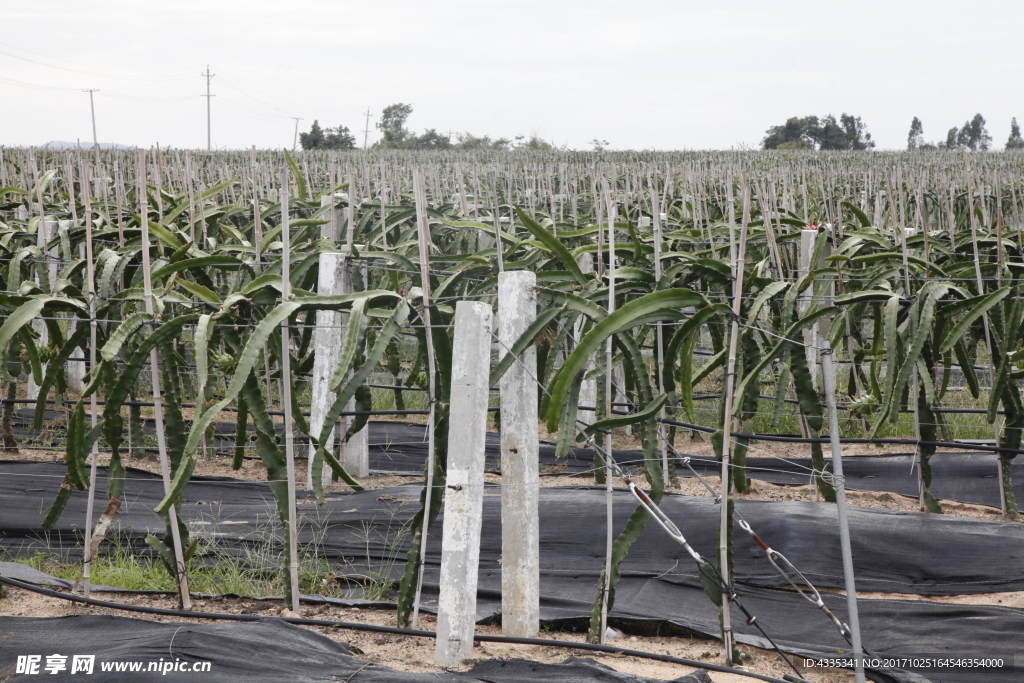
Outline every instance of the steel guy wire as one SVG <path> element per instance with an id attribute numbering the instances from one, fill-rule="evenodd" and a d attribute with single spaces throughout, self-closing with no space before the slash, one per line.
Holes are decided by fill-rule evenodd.
<path id="1" fill-rule="evenodd" d="M 848 626 L 837 618 L 824 604 L 818 591 L 804 575 L 781 553 L 770 548 L 753 530 L 740 511 L 734 510 L 735 515 L 739 518 L 738 525 L 752 537 L 756 544 L 764 550 L 771 564 L 782 577 L 804 598 L 823 611 L 826 615 L 837 627 L 841 635 L 852 645 L 851 634 Z M 721 504 L 721 497 L 692 466 L 688 457 L 683 462 L 713 496 L 716 504 Z M 803 589 L 795 583 L 792 576 L 780 566 L 778 562 L 785 564 L 797 575 L 804 585 Z"/>
<path id="2" fill-rule="evenodd" d="M 718 586 L 719 590 L 726 593 L 747 618 L 747 625 L 755 626 L 762 635 L 773 647 L 782 659 L 800 676 L 800 672 L 741 602 L 738 595 L 718 569 L 706 562 L 688 543 L 680 531 L 656 503 L 651 500 L 623 471 L 619 465 L 609 454 L 599 447 L 585 429 L 580 429 L 581 421 L 576 420 L 575 427 L 594 451 L 601 456 L 608 476 L 618 476 L 627 486 L 630 492 L 669 535 L 684 547 L 698 565 L 699 571 Z M 550 398 L 550 394 L 520 358 L 498 338 L 499 342 L 513 358 Z M 710 567 L 716 576 L 709 575 L 705 567 Z"/>

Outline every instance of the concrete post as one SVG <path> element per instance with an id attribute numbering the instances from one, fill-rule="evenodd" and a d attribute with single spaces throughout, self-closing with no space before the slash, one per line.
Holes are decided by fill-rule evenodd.
<path id="1" fill-rule="evenodd" d="M 56 254 L 46 249 L 46 245 L 57 231 L 58 223 L 54 221 L 44 221 L 40 224 L 37 243 L 40 249 L 49 256 L 56 258 Z M 48 330 L 44 320 L 38 317 L 32 321 L 32 328 L 39 336 L 36 342 L 37 346 L 48 346 Z M 36 383 L 33 374 L 29 371 L 27 387 L 27 399 L 37 399 L 39 395 L 39 387 Z M 56 261 L 46 263 L 47 275 L 51 290 L 56 277 Z M 18 217 L 28 221 L 28 213 L 23 207 L 19 207 Z M 37 272 L 35 279 L 36 285 L 42 287 L 42 281 Z M 44 376 L 48 368 L 48 364 L 43 363 L 41 368 Z"/>
<path id="2" fill-rule="evenodd" d="M 331 222 L 321 225 L 321 239 L 328 239 L 334 242 L 338 240 L 339 231 L 338 226 L 337 210 L 334 208 L 326 215 Z M 321 197 L 320 202 L 321 208 L 329 206 L 338 201 L 338 193 L 333 193 L 330 195 L 325 195 Z"/>
<path id="3" fill-rule="evenodd" d="M 598 392 L 597 380 L 584 378 L 581 383 L 578 405 L 587 406 L 596 410 L 582 410 L 578 412 L 578 420 L 588 425 L 593 424 L 596 420 L 596 412 Z M 578 257 L 577 262 L 582 273 L 591 275 L 594 271 L 594 264 L 593 253 L 584 253 Z M 574 338 L 577 344 L 582 337 L 583 318 L 582 316 L 575 321 Z M 588 373 L 596 367 L 592 360 L 587 363 L 585 372 Z"/>
<path id="4" fill-rule="evenodd" d="M 65 368 L 65 378 L 69 393 L 79 397 L 85 392 L 87 371 L 86 352 L 83 347 L 76 347 L 71 355 L 72 360 L 67 361 Z M 79 258 L 85 260 L 85 243 L 79 243 Z M 51 282 L 56 282 L 58 268 L 58 264 L 55 259 Z M 78 324 L 77 322 L 72 322 L 67 332 L 69 336 L 75 332 Z M 63 221 L 56 224 L 60 227 L 65 227 L 69 229 L 72 225 L 72 221 Z"/>
<path id="5" fill-rule="evenodd" d="M 317 311 L 314 334 L 314 365 L 312 371 L 310 429 L 315 436 L 323 429 L 325 417 L 337 394 L 328 390 L 329 379 L 338 361 L 342 337 L 348 315 L 335 311 Z M 319 260 L 319 272 L 318 291 L 319 295 L 334 295 L 352 292 L 352 286 L 346 256 L 338 253 L 322 253 Z M 353 477 L 368 476 L 368 444 L 365 429 L 352 436 L 348 443 L 341 445 L 340 461 Z M 343 417 L 335 427 L 331 441 L 331 448 L 344 433 L 353 418 Z M 323 469 L 321 482 L 325 487 L 331 484 L 332 472 L 326 464 Z M 312 487 L 312 469 L 307 469 L 307 486 Z M 314 448 L 310 444 L 308 457 L 313 458 Z M 345 410 L 354 410 L 354 402 L 350 402 Z"/>
<path id="6" fill-rule="evenodd" d="M 806 345 L 805 350 L 808 365 L 815 388 L 820 389 L 819 369 L 816 350 L 820 344 L 819 340 L 826 337 L 831 323 L 831 319 L 822 319 L 816 324 L 802 330 L 803 341 Z M 798 257 L 798 279 L 806 276 L 812 268 L 816 269 L 824 266 L 824 259 L 831 255 L 831 246 L 826 244 L 820 256 L 818 263 L 812 266 L 810 262 L 814 245 L 819 233 L 816 229 L 800 230 L 800 237 Z M 797 317 L 803 317 L 808 311 L 813 300 L 809 289 L 797 299 Z M 830 297 L 834 295 L 834 284 L 825 294 Z M 830 305 L 830 301 L 820 301 L 818 307 Z"/>
<path id="7" fill-rule="evenodd" d="M 481 302 L 459 301 L 456 306 L 452 362 L 449 442 L 437 624 L 435 661 L 452 667 L 471 657 L 475 622 L 482 510 L 486 425 L 489 389 L 488 382 L 491 341 L 491 307 Z"/>
<path id="8" fill-rule="evenodd" d="M 539 560 L 538 463 L 539 441 L 537 424 L 538 400 L 536 347 L 530 346 L 509 369 L 500 380 L 502 505 L 502 633 L 517 637 L 533 637 L 539 632 Z M 499 355 L 503 357 L 536 318 L 536 275 L 530 271 L 502 272 L 498 277 L 498 319 Z"/>

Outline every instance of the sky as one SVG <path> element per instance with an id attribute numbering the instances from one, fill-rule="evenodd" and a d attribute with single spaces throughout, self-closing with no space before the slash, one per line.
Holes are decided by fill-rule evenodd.
<path id="1" fill-rule="evenodd" d="M 369 110 L 369 144 L 379 137 L 373 126 L 385 106 L 399 101 L 414 106 L 407 127 L 508 138 L 535 135 L 571 149 L 591 149 L 591 140 L 607 140 L 611 149 L 663 150 L 757 148 L 767 129 L 791 117 L 849 113 L 861 117 L 880 149 L 904 149 L 912 117 L 922 119 L 926 140 L 943 141 L 947 130 L 982 112 L 997 149 L 1007 140 L 1012 116 L 1024 118 L 1019 32 L 1024 23 L 1024 2 L 980 0 L 970 3 L 863 0 L 859 2 L 624 0 L 390 0 L 383 2 L 336 0 L 89 0 L 0 1 L 0 109 L 0 145 L 41 145 L 53 140 L 92 142 L 89 89 L 93 88 L 99 142 L 183 148 L 207 147 L 206 69 L 209 64 L 212 146 L 221 149 L 293 147 L 296 128 L 307 131 L 315 118 L 324 127 L 347 126 L 362 145 Z"/>

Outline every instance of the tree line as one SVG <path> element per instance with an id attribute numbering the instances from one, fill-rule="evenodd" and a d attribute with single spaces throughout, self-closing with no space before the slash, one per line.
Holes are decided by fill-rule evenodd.
<path id="1" fill-rule="evenodd" d="M 908 137 L 907 150 L 943 149 L 948 150 L 979 151 L 988 150 L 993 140 L 987 129 L 985 118 L 979 113 L 960 127 L 954 126 L 948 130 L 945 140 L 934 143 L 925 141 L 923 131 L 923 125 L 920 119 L 915 116 L 912 121 Z M 1011 122 L 1010 134 L 1005 145 L 1005 150 L 1017 150 L 1024 149 L 1024 140 L 1015 116 Z"/>
<path id="2" fill-rule="evenodd" d="M 478 136 L 468 132 L 451 134 L 428 128 L 418 135 L 407 127 L 408 118 L 413 112 L 413 106 L 405 103 L 395 103 L 384 108 L 376 125 L 382 136 L 372 145 L 371 149 L 442 150 L 491 150 L 500 151 L 516 149 L 544 151 L 556 151 L 565 149 L 534 134 L 528 137 L 520 135 L 512 139 L 502 137 Z M 861 118 L 844 112 L 837 118 L 831 114 L 821 117 L 814 115 L 789 118 L 784 124 L 773 126 L 767 130 L 761 144 L 767 150 L 872 150 L 876 145 Z M 946 150 L 979 151 L 989 150 L 993 139 L 987 129 L 985 118 L 979 112 L 960 127 L 954 126 L 947 131 L 945 140 L 934 142 L 925 141 L 922 121 L 916 115 L 912 120 L 907 143 L 907 150 Z M 302 149 L 357 149 L 357 140 L 348 127 L 340 125 L 335 128 L 322 128 L 315 119 L 310 129 L 298 136 Z M 1024 150 L 1024 138 L 1014 116 L 1005 150 Z M 610 143 L 596 139 L 589 142 L 595 151 L 601 151 Z"/>
<path id="3" fill-rule="evenodd" d="M 418 135 L 407 127 L 407 121 L 413 110 L 412 104 L 396 103 L 384 108 L 376 126 L 382 137 L 372 145 L 372 149 L 439 150 L 451 149 L 472 150 L 504 150 L 521 149 L 543 151 L 556 151 L 565 149 L 534 134 L 529 136 L 519 135 L 512 139 L 502 137 L 478 136 L 468 132 L 445 134 L 434 128 L 428 128 Z M 347 126 L 339 126 L 335 128 L 322 128 L 315 119 L 309 132 L 300 133 L 299 141 L 303 149 L 357 149 L 356 139 Z M 607 145 L 607 141 L 592 141 L 596 148 L 598 142 Z"/>

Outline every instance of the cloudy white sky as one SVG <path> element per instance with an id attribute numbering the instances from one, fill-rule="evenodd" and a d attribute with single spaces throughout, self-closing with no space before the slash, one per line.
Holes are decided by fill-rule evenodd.
<path id="1" fill-rule="evenodd" d="M 592 138 L 605 139 L 616 149 L 719 149 L 758 145 L 767 128 L 791 116 L 848 112 L 862 117 L 880 148 L 902 148 L 913 115 L 922 118 L 927 140 L 944 139 L 946 130 L 982 112 L 998 148 L 1006 141 L 1012 115 L 1024 120 L 1020 34 L 1024 21 L 1024 4 L 1018 1 L 929 2 L 898 0 L 856 2 L 635 0 L 389 0 L 385 2 L 286 0 L 0 0 L 0 145 L 40 145 L 50 140 L 91 141 L 89 97 L 83 88 L 99 88 L 94 100 L 100 142 L 198 148 L 206 145 L 205 65 L 212 71 L 212 139 L 215 148 L 292 146 L 296 116 L 303 131 L 317 118 L 323 126 L 347 125 L 362 143 L 367 108 L 373 122 L 388 103 L 405 102 L 415 106 L 408 127 L 509 137 L 533 133 L 570 148 L 587 149 Z"/>

